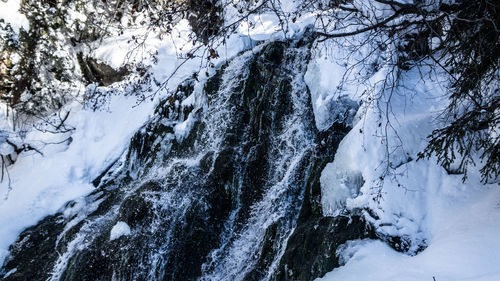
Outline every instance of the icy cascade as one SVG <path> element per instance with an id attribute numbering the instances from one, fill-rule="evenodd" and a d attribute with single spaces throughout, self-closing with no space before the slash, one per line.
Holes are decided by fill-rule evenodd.
<path id="1" fill-rule="evenodd" d="M 326 254 L 335 252 L 335 247 L 348 240 L 369 236 L 363 223 L 357 218 L 322 218 L 319 177 L 326 163 L 331 162 L 337 145 L 348 130 L 343 124 L 336 124 L 321 134 L 315 127 L 308 89 L 303 80 L 310 54 L 311 35 L 306 33 L 303 37 L 284 42 L 277 41 L 255 47 L 222 66 L 203 86 L 190 79 L 181 84 L 173 95 L 159 104 L 153 118 L 132 138 L 129 150 L 95 181 L 96 191 L 82 200 L 68 203 L 60 213 L 46 218 L 20 235 L 0 273 L 7 280 L 268 280 L 290 278 L 303 280 L 316 278 L 331 270 L 338 263 L 335 256 Z M 312 237 L 318 238 L 307 247 L 301 244 Z"/>

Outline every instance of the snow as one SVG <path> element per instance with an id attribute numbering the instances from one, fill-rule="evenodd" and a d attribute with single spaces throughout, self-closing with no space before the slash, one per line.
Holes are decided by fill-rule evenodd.
<path id="1" fill-rule="evenodd" d="M 2 139 L 2 143 L 0 145 L 0 155 L 8 155 L 14 152 L 14 147 L 3 140 Z"/>
<path id="2" fill-rule="evenodd" d="M 120 238 L 120 237 L 129 235 L 131 232 L 130 227 L 125 222 L 119 221 L 112 227 L 110 234 L 110 241 L 113 240 Z"/>
<path id="3" fill-rule="evenodd" d="M 348 241 L 337 253 L 345 264 L 317 280 L 398 280 L 474 280 L 491 281 L 500 279 L 500 192 L 498 185 L 482 185 L 476 171 L 472 171 L 464 184 L 460 175 L 450 175 L 432 159 L 416 161 L 416 155 L 425 145 L 427 136 L 436 126 L 435 115 L 444 106 L 442 84 L 438 75 L 422 81 L 416 71 L 404 74 L 401 91 L 393 95 L 383 92 L 379 106 L 366 101 L 365 92 L 377 88 L 377 82 L 384 78 L 387 69 L 382 68 L 371 74 L 371 80 L 363 84 L 356 78 L 363 70 L 349 67 L 366 51 L 360 50 L 347 58 L 345 50 L 340 49 L 326 41 L 317 45 L 304 79 L 310 91 L 316 126 L 320 130 L 325 130 L 335 122 L 345 120 L 353 125 L 353 129 L 341 142 L 333 162 L 327 165 L 321 175 L 322 205 L 325 216 L 334 216 L 345 210 L 370 208 L 378 219 L 365 214 L 380 235 L 395 235 L 407 238 L 411 245 L 406 253 L 397 252 L 379 240 Z M 111 99 L 108 110 L 94 112 L 86 109 L 76 101 L 66 107 L 71 113 L 67 123 L 76 128 L 71 135 L 52 135 L 35 131 L 26 136 L 27 142 L 43 149 L 43 155 L 33 152 L 21 154 L 0 186 L 0 265 L 8 254 L 8 249 L 22 230 L 48 215 L 58 212 L 67 201 L 76 200 L 75 207 L 64 210 L 66 218 L 85 211 L 83 196 L 94 190 L 91 182 L 108 166 L 123 155 L 133 134 L 148 118 L 158 100 L 179 83 L 196 72 L 203 82 L 206 71 L 213 74 L 213 69 L 203 64 L 199 58 L 185 62 L 181 57 L 193 47 L 186 36 L 189 27 L 186 21 L 181 21 L 170 38 L 164 40 L 151 34 L 140 53 L 129 53 L 133 46 L 129 38 L 145 33 L 143 29 L 128 30 L 121 36 L 106 39 L 93 48 L 93 56 L 117 68 L 131 60 L 149 62 L 149 52 L 157 50 L 159 63 L 153 66 L 153 73 L 159 81 L 170 80 L 153 100 L 137 104 L 135 97 L 116 96 Z M 269 13 L 250 17 L 249 21 L 257 25 L 252 28 L 244 21 L 236 34 L 226 39 L 227 44 L 216 49 L 221 57 L 212 61 L 217 65 L 241 52 L 253 48 L 259 40 L 274 40 L 290 36 L 314 21 L 314 15 L 304 15 L 295 23 L 291 23 L 285 34 L 278 28 L 277 19 Z M 26 17 L 19 13 L 20 0 L 0 1 L 0 17 L 12 25 L 15 31 L 30 28 Z M 195 120 L 192 114 L 175 126 L 175 137 L 180 141 L 188 134 Z M 110 241 L 131 233 L 130 227 L 120 220 L 111 230 Z M 204 101 L 194 93 L 183 101 L 182 105 L 198 105 Z M 0 154 L 12 153 L 12 147 L 1 142 Z M 281 1 L 285 9 L 293 10 L 293 1 Z M 364 100 L 355 117 L 352 107 Z M 4 106 L 0 110 L 0 120 L 5 120 L 6 110 Z M 0 129 L 9 128 L 8 122 L 1 121 Z M 415 255 L 418 247 L 424 245 L 428 248 Z M 392 174 L 385 173 L 388 166 L 392 169 Z M 367 95 L 375 98 L 377 91 Z M 382 60 L 382 56 L 375 54 L 376 59 Z M 72 15 L 77 19 L 85 15 Z"/>
<path id="4" fill-rule="evenodd" d="M 417 153 L 425 148 L 427 135 L 438 125 L 437 115 L 446 103 L 442 87 L 444 77 L 439 73 L 433 73 L 424 68 L 403 73 L 402 84 L 392 92 L 377 88 L 377 82 L 384 77 L 387 70 L 383 68 L 372 74 L 371 82 L 355 87 L 348 83 L 342 87 L 356 93 L 368 91 L 366 96 L 351 95 L 351 99 L 364 101 L 353 120 L 354 127 L 340 143 L 333 162 L 327 165 L 321 174 L 322 201 L 323 211 L 326 216 L 335 216 L 346 210 L 361 210 L 370 209 L 372 213 L 364 212 L 365 218 L 374 225 L 377 233 L 382 236 L 399 236 L 409 243 L 405 253 L 398 252 L 380 240 L 350 241 L 338 250 L 337 254 L 346 264 L 319 279 L 324 281 L 343 280 L 434 280 L 497 280 L 500 276 L 500 191 L 497 185 L 481 183 L 477 168 L 470 168 L 468 181 L 462 183 L 462 175 L 449 174 L 437 164 L 435 158 L 417 160 Z M 318 129 L 322 129 L 328 114 L 337 114 L 322 110 L 322 101 L 335 98 L 338 80 L 334 77 L 344 70 L 326 60 L 314 59 L 310 64 L 308 81 L 315 110 Z M 333 78 L 324 85 L 314 81 L 326 79 L 324 70 Z M 379 104 L 367 102 L 368 98 L 377 96 L 381 99 Z M 420 246 L 426 247 L 422 252 L 418 252 Z M 420 79 L 422 72 L 426 79 Z"/>
<path id="5" fill-rule="evenodd" d="M 493 281 L 500 280 L 500 244 L 498 237 L 500 230 L 500 190 L 495 186 L 480 191 L 475 197 L 460 204 L 448 203 L 452 206 L 452 210 L 430 213 L 433 217 L 438 218 L 439 222 L 433 229 L 433 237 L 429 243 L 429 247 L 421 253 L 415 256 L 409 256 L 395 251 L 381 241 L 375 240 L 364 240 L 353 243 L 347 252 L 350 252 L 346 265 L 330 272 L 324 278 L 316 279 L 321 281 L 338 280 L 354 281 L 359 280 L 394 280 L 411 281 L 432 280 L 432 276 L 438 281 L 483 280 Z M 443 210 L 447 206 L 441 206 Z"/>
<path id="6" fill-rule="evenodd" d="M 21 28 L 25 30 L 29 30 L 29 23 L 27 19 L 24 15 L 19 12 L 20 4 L 21 0 L 8 0 L 5 2 L 0 0 L 0 19 L 3 19 L 7 23 L 11 25 L 14 31 L 18 33 Z"/>
<path id="7" fill-rule="evenodd" d="M 109 111 L 97 111 L 83 110 L 78 103 L 72 104 L 72 112 L 67 122 L 76 128 L 72 135 L 61 135 L 53 136 L 36 131 L 27 136 L 28 142 L 43 149 L 43 156 L 35 152 L 22 153 L 15 164 L 9 168 L 10 181 L 6 178 L 0 184 L 0 257 L 1 261 L 7 254 L 9 245 L 14 242 L 20 232 L 25 228 L 34 224 L 47 215 L 57 212 L 67 201 L 81 197 L 92 191 L 94 187 L 91 183 L 100 173 L 124 152 L 132 135 L 148 118 L 153 108 L 153 104 L 144 103 L 137 107 L 132 107 L 137 103 L 134 97 L 115 96 L 111 101 Z M 2 107 L 2 115 L 6 110 Z"/>
<path id="8" fill-rule="evenodd" d="M 187 21 L 183 20 L 175 28 L 173 35 L 163 39 L 151 33 L 138 52 L 130 52 L 135 46 L 130 38 L 146 33 L 144 27 L 124 31 L 123 35 L 105 39 L 92 46 L 92 56 L 99 60 L 117 68 L 124 64 L 139 61 L 152 66 L 152 73 L 158 81 L 169 81 L 160 89 L 153 87 L 153 91 L 159 90 L 152 98 L 139 103 L 134 96 L 114 95 L 103 110 L 95 112 L 85 108 L 79 101 L 81 93 L 75 92 L 75 101 L 65 107 L 70 113 L 66 124 L 76 129 L 71 133 L 54 135 L 37 131 L 30 132 L 24 140 L 42 151 L 43 155 L 33 152 L 21 154 L 14 165 L 8 167 L 8 173 L 0 185 L 0 265 L 8 254 L 8 247 L 14 242 L 23 229 L 35 224 L 46 216 L 60 211 L 67 201 L 84 202 L 83 197 L 95 189 L 92 183 L 108 166 L 123 155 L 127 148 L 131 137 L 149 118 L 159 100 L 177 87 L 179 83 L 197 72 L 201 82 L 207 79 L 205 72 L 214 74 L 214 68 L 203 64 L 200 57 L 187 61 L 182 58 L 195 47 L 187 37 L 189 26 Z M 262 28 L 262 23 L 257 23 L 255 31 L 246 29 L 225 39 L 227 44 L 217 48 L 220 58 L 212 59 L 212 63 L 219 64 L 235 56 L 241 51 L 253 47 L 256 39 L 263 40 L 282 36 Z M 26 19 L 18 12 L 19 2 L 10 0 L 6 3 L 0 2 L 0 14 L 3 19 L 24 28 L 28 28 Z M 196 120 L 192 112 L 183 123 L 175 125 L 175 136 L 180 140 L 186 137 Z M 183 105 L 198 105 L 204 102 L 201 96 L 201 83 L 195 86 L 197 94 L 187 98 Z M 6 109 L 3 105 L 0 109 L 0 128 L 7 132 L 12 132 L 12 126 L 6 117 Z M 149 55 L 151 51 L 158 51 L 158 63 L 154 64 Z M 80 204 L 70 212 L 88 212 L 87 208 L 81 208 Z M 18 135 L 12 134 L 8 138 L 17 141 L 21 141 Z M 113 90 L 112 86 L 98 88 L 103 91 Z M 10 148 L 2 145 L 2 152 L 11 152 Z M 84 16 L 74 13 L 70 16 L 75 19 Z M 269 16 L 267 22 L 272 20 Z M 203 52 L 198 51 L 197 56 Z"/>

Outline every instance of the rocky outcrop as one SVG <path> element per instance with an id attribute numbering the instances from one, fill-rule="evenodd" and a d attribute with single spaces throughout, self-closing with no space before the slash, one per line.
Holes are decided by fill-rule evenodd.
<path id="1" fill-rule="evenodd" d="M 152 119 L 137 132 L 131 141 L 129 151 L 94 181 L 97 189 L 81 202 L 70 202 L 60 213 L 46 218 L 23 233 L 11 248 L 11 253 L 0 273 L 7 280 L 283 280 L 312 280 L 339 265 L 334 254 L 337 246 L 350 239 L 369 237 L 371 232 L 359 217 L 324 218 L 321 213 L 319 176 L 326 163 L 331 162 L 338 144 L 349 129 L 343 124 L 336 124 L 326 132 L 318 132 L 315 126 L 308 90 L 303 80 L 313 39 L 306 31 L 304 36 L 293 40 L 272 42 L 243 53 L 220 68 L 206 83 L 202 92 L 195 92 L 194 81 L 188 80 L 180 85 L 175 93 L 159 104 Z M 129 227 L 131 232 L 110 240 L 111 231 L 117 223 Z M 202 105 L 182 103 L 190 95 L 204 96 L 206 103 Z"/>
<path id="2" fill-rule="evenodd" d="M 124 66 L 116 70 L 110 66 L 91 57 L 84 57 L 82 53 L 78 53 L 77 57 L 80 68 L 85 79 L 89 83 L 96 83 L 100 86 L 108 86 L 116 82 L 122 81 L 125 77 L 127 75 L 131 72 Z"/>
<path id="3" fill-rule="evenodd" d="M 327 273 L 340 266 L 339 259 L 336 255 L 338 247 L 350 240 L 366 238 L 375 238 L 374 232 L 369 227 L 367 223 L 359 216 L 339 216 L 337 217 L 319 217 L 311 218 L 298 226 L 288 241 L 287 248 L 280 262 L 280 268 L 276 275 L 275 280 L 313 280 L 318 277 L 322 277 Z"/>

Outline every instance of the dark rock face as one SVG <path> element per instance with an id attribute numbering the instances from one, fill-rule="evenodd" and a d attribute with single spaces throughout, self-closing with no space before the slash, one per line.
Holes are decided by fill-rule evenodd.
<path id="1" fill-rule="evenodd" d="M 357 216 L 349 217 L 338 216 L 340 217 L 324 217 L 312 218 L 297 227 L 295 231 L 288 241 L 288 246 L 280 262 L 280 269 L 276 275 L 276 280 L 311 280 L 324 275 L 340 265 L 338 258 L 335 254 L 338 247 L 348 241 L 363 238 L 375 238 L 374 232 L 368 228 L 366 222 Z"/>
<path id="2" fill-rule="evenodd" d="M 125 76 L 129 74 L 129 72 L 126 67 L 121 67 L 120 69 L 116 70 L 110 66 L 102 62 L 97 62 L 94 58 L 88 57 L 83 57 L 82 53 L 79 53 L 77 57 L 82 72 L 85 79 L 88 83 L 92 83 L 96 82 L 101 86 L 107 86 L 115 82 L 118 82 L 123 80 Z"/>
<path id="3" fill-rule="evenodd" d="M 11 259 L 6 262 L 3 268 L 7 268 L 11 273 L 6 280 L 46 280 L 49 276 L 52 267 L 52 263 L 46 263 L 47 260 L 55 260 L 57 257 L 57 253 L 54 249 L 58 233 L 60 233 L 64 227 L 63 222 L 58 219 L 58 216 L 48 216 L 36 225 L 25 230 L 20 236 L 17 242 L 10 247 L 11 255 Z M 18 265 L 22 265 L 22 270 L 14 270 Z M 3 272 L 0 277 L 4 274 L 9 272 Z"/>
<path id="4" fill-rule="evenodd" d="M 176 93 L 159 104 L 152 119 L 132 137 L 129 151 L 94 182 L 99 187 L 80 202 L 69 202 L 61 212 L 24 231 L 17 242 L 11 246 L 11 254 L 0 272 L 6 280 L 310 280 L 322 275 L 339 264 L 335 256 L 336 247 L 350 239 L 370 237 L 371 233 L 359 217 L 324 218 L 321 213 L 319 176 L 326 163 L 331 162 L 338 144 L 349 129 L 342 124 L 336 124 L 325 133 L 316 130 L 307 88 L 303 80 L 310 54 L 309 49 L 313 39 L 306 33 L 303 38 L 282 42 L 273 42 L 244 53 L 225 65 L 206 83 L 202 92 L 195 92 L 194 81 L 187 80 L 179 86 Z M 117 222 L 125 222 L 132 232 L 110 241 L 110 233 Z M 204 95 L 208 103 L 203 106 L 185 105 L 179 103 L 191 94 Z M 184 136 L 176 126 L 181 125 L 193 128 Z"/>
<path id="5" fill-rule="evenodd" d="M 326 164 L 333 161 L 333 157 L 340 141 L 348 130 L 341 124 L 334 124 L 331 128 L 317 135 L 321 140 L 318 150 L 319 157 L 314 161 L 307 179 L 305 195 L 296 228 L 288 240 L 286 249 L 281 258 L 279 266 L 272 280 L 313 280 L 324 275 L 340 265 L 338 258 L 335 254 L 338 247 L 349 240 L 368 238 L 376 238 L 376 234 L 359 214 L 350 214 L 349 216 L 323 217 L 321 207 L 321 198 L 320 175 Z"/>

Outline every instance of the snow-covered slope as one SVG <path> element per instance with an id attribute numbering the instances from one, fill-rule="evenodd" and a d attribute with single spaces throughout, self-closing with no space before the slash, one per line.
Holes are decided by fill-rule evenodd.
<path id="1" fill-rule="evenodd" d="M 344 249 L 343 253 L 339 253 L 345 261 L 345 265 L 329 273 L 323 278 L 317 279 L 322 281 L 345 280 L 375 280 L 397 280 L 412 281 L 429 280 L 448 281 L 468 280 L 481 281 L 493 281 L 500 280 L 500 243 L 498 239 L 500 231 L 500 192 L 498 186 L 485 187 L 468 184 L 464 186 L 448 186 L 449 182 L 440 180 L 433 188 L 427 189 L 424 196 L 430 200 L 424 210 L 426 218 L 430 223 L 428 247 L 416 256 L 409 256 L 395 251 L 386 244 L 378 240 L 361 240 L 348 243 Z M 452 196 L 443 193 L 442 189 L 450 189 L 457 194 Z"/>
<path id="2" fill-rule="evenodd" d="M 476 170 L 471 171 L 466 182 L 462 182 L 462 174 L 448 174 L 442 167 L 437 165 L 434 158 L 417 160 L 417 153 L 426 146 L 426 137 L 438 124 L 437 114 L 445 102 L 438 74 L 421 81 L 422 73 L 416 70 L 405 73 L 402 84 L 391 97 L 389 91 L 383 92 L 380 105 L 370 104 L 360 108 L 355 119 L 356 125 L 340 144 L 333 163 L 328 164 L 321 175 L 323 213 L 332 216 L 340 214 L 344 208 L 348 210 L 365 209 L 364 214 L 375 225 L 377 233 L 382 236 L 396 236 L 405 238 L 404 245 L 395 245 L 407 253 L 398 252 L 380 240 L 365 240 L 349 242 L 338 250 L 337 254 L 345 264 L 319 280 L 434 280 L 491 280 L 499 280 L 500 276 L 500 189 L 497 184 L 483 185 Z M 326 101 L 338 101 L 338 81 L 334 74 L 343 73 L 339 62 L 319 55 L 311 62 L 309 83 L 312 90 L 313 100 L 317 99 L 316 120 L 327 120 L 332 111 L 321 110 Z M 351 87 L 344 91 L 352 96 L 367 89 Z M 372 78 L 383 77 L 384 68 Z M 320 79 L 320 86 L 312 83 Z"/>

